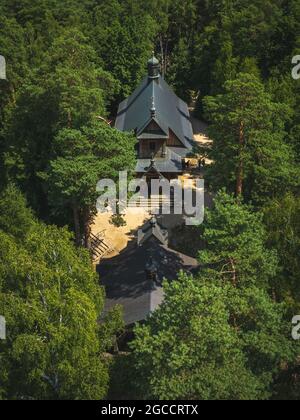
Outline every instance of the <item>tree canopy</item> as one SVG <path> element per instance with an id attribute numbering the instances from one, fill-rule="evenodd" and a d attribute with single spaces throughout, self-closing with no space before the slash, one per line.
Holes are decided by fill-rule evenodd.
<path id="1" fill-rule="evenodd" d="M 104 293 L 98 282 L 97 277 L 91 265 L 89 256 L 86 251 L 76 249 L 72 242 L 72 235 L 65 229 L 45 225 L 37 221 L 26 207 L 24 199 L 15 188 L 10 187 L 0 198 L 0 208 L 6 207 L 6 213 L 0 213 L 0 235 L 1 239 L 0 262 L 0 312 L 7 320 L 7 339 L 0 342 L 1 365 L 0 363 L 1 385 L 0 397 L 7 399 L 101 399 L 106 396 L 108 385 L 108 363 L 103 354 L 112 346 L 115 334 L 122 328 L 121 319 L 116 323 L 116 314 L 114 323 L 108 320 L 107 325 L 97 323 L 104 304 Z M 21 224 L 15 228 L 16 221 Z"/>
<path id="2" fill-rule="evenodd" d="M 181 274 L 176 281 L 165 283 L 165 300 L 159 309 L 151 316 L 145 325 L 137 326 L 135 330 L 136 336 L 132 344 L 135 372 L 133 380 L 137 391 L 142 389 L 148 398 L 169 399 L 265 399 L 271 397 L 271 386 L 285 363 L 294 363 L 299 347 L 290 340 L 290 325 L 285 319 L 287 308 L 285 304 L 279 304 L 274 301 L 266 283 L 271 282 L 277 272 L 276 256 L 266 249 L 266 233 L 263 227 L 262 218 L 252 213 L 248 207 L 236 203 L 233 198 L 221 192 L 216 199 L 215 209 L 209 213 L 203 227 L 206 244 L 205 251 L 199 253 L 201 265 L 199 272 L 194 278 Z"/>
<path id="3" fill-rule="evenodd" d="M 292 57 L 300 54 L 300 0 L 154 0 L 150 1 L 132 0 L 0 0 L 0 52 L 7 60 L 7 80 L 0 80 L 0 314 L 5 315 L 8 325 L 8 339 L 0 342 L 0 399 L 101 399 L 108 395 L 133 398 L 241 399 L 300 398 L 299 345 L 290 339 L 291 319 L 299 310 L 299 227 L 300 83 L 291 77 Z M 146 73 L 147 61 L 154 51 L 160 62 L 162 75 L 178 95 L 193 107 L 193 116 L 208 122 L 213 145 L 204 150 L 213 163 L 203 169 L 207 188 L 214 198 L 213 208 L 207 212 L 203 226 L 180 231 L 195 237 L 195 247 L 181 244 L 184 253 L 191 248 L 197 253 L 201 269 L 192 276 L 178 274 L 178 278 L 165 283 L 165 302 L 144 325 L 137 325 L 129 353 L 106 357 L 122 324 L 119 309 L 98 322 L 106 299 L 87 251 L 91 229 L 96 214 L 97 182 L 105 177 L 118 181 L 118 171 L 134 172 L 136 160 L 136 141 L 134 133 L 125 134 L 112 129 L 118 104 L 133 92 Z M 122 216 L 111 219 L 118 227 L 123 224 Z"/>
<path id="4" fill-rule="evenodd" d="M 266 92 L 262 83 L 251 74 L 240 74 L 237 79 L 224 83 L 225 93 L 215 97 L 207 97 L 204 101 L 208 117 L 212 124 L 210 128 L 211 135 L 214 142 L 211 153 L 214 163 L 208 175 L 212 181 L 214 188 L 227 187 L 228 191 L 235 191 L 237 195 L 242 195 L 259 203 L 291 189 L 294 186 L 298 186 L 299 172 L 296 166 L 293 150 L 286 141 L 284 128 L 290 111 L 287 105 L 273 102 L 270 95 Z"/>

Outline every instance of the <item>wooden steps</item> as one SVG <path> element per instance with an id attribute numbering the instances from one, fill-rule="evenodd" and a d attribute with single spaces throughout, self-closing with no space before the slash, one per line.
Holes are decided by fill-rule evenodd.
<path id="1" fill-rule="evenodd" d="M 114 249 L 108 242 L 105 238 L 104 236 L 104 232 L 100 232 L 98 235 L 91 234 L 91 247 L 93 258 L 101 259 L 102 258 L 106 255 L 110 254 Z"/>
<path id="2" fill-rule="evenodd" d="M 143 208 L 147 209 L 158 208 L 162 207 L 163 205 L 170 206 L 171 210 L 174 206 L 174 198 L 172 197 L 158 196 L 152 196 L 150 199 L 141 197 L 137 202 L 136 204 L 128 202 L 128 208 Z"/>

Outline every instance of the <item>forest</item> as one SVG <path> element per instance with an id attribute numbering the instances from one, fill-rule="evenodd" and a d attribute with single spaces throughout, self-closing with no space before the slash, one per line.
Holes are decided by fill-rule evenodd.
<path id="1" fill-rule="evenodd" d="M 0 340 L 0 400 L 99 400 L 114 399 L 165 400 L 300 400 L 300 342 L 292 338 L 292 318 L 300 313 L 300 184 L 300 79 L 292 76 L 294 57 L 300 55 L 300 0 L 5 0 L 0 0 L 0 53 L 7 61 L 7 80 L 0 80 L 0 314 L 6 317 L 7 340 Z M 144 324 L 137 324 L 126 352 L 114 352 L 116 341 L 124 332 L 121 309 L 117 307 L 98 323 L 105 299 L 105 292 L 91 263 L 89 252 L 90 227 L 96 215 L 96 182 L 102 178 L 118 179 L 118 172 L 126 169 L 133 172 L 136 160 L 136 140 L 134 134 L 120 132 L 108 125 L 115 117 L 119 103 L 130 94 L 145 75 L 147 61 L 154 53 L 160 61 L 162 74 L 178 96 L 188 102 L 195 101 L 195 115 L 208 124 L 213 146 L 208 155 L 214 163 L 206 169 L 205 181 L 208 189 L 215 193 L 214 208 L 206 212 L 204 223 L 192 231 L 205 242 L 205 249 L 197 254 L 201 269 L 195 277 L 178 272 L 178 278 L 164 284 L 165 301 Z"/>

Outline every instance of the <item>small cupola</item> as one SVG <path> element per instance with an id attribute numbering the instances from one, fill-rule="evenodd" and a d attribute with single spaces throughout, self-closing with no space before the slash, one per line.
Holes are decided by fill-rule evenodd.
<path id="1" fill-rule="evenodd" d="M 159 78 L 159 73 L 160 67 L 159 62 L 155 57 L 153 52 L 153 56 L 148 62 L 148 75 L 149 79 L 155 79 Z"/>

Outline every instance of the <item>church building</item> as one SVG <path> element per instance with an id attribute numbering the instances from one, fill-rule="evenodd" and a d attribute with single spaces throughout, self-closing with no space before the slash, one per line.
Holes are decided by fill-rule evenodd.
<path id="1" fill-rule="evenodd" d="M 101 262 L 97 269 L 101 279 L 101 284 L 105 287 L 106 295 L 105 307 L 103 316 L 111 309 L 117 305 L 122 306 L 125 325 L 130 326 L 137 322 L 146 320 L 148 316 L 160 306 L 164 299 L 163 282 L 164 279 L 171 281 L 175 280 L 178 276 L 179 272 L 182 271 L 188 274 L 197 272 L 199 265 L 198 260 L 176 251 L 170 247 L 168 230 L 164 228 L 157 218 L 154 215 L 138 232 L 137 238 L 128 244 L 127 248 L 125 249 L 117 256 Z"/>
<path id="2" fill-rule="evenodd" d="M 138 160 L 136 170 L 139 177 L 150 175 L 150 172 L 155 172 L 168 179 L 172 179 L 176 178 L 183 173 L 183 159 L 193 152 L 193 133 L 189 111 L 187 104 L 179 98 L 176 95 L 161 75 L 159 69 L 160 68 L 159 61 L 154 57 L 148 61 L 148 74 L 142 81 L 130 97 L 126 99 L 120 104 L 116 120 L 115 127 L 121 131 L 134 132 L 138 140 Z"/>
<path id="3" fill-rule="evenodd" d="M 138 141 L 138 157 L 136 169 L 137 176 L 146 178 L 148 182 L 154 178 L 177 179 L 184 171 L 184 159 L 192 155 L 194 150 L 193 133 L 188 106 L 173 91 L 161 75 L 159 61 L 153 56 L 148 63 L 148 74 L 142 81 L 130 97 L 126 99 L 120 104 L 115 125 L 118 130 L 126 132 L 134 132 Z M 106 301 L 104 315 L 116 305 L 121 305 L 123 309 L 125 325 L 130 326 L 139 321 L 143 321 L 160 306 L 164 299 L 163 282 L 164 278 L 171 281 L 177 278 L 180 271 L 191 273 L 198 269 L 198 261 L 171 248 L 169 241 L 169 232 L 158 218 L 154 216 L 137 233 L 137 235 L 120 254 L 107 260 L 103 260 L 98 266 L 101 282 L 106 291 Z"/>

